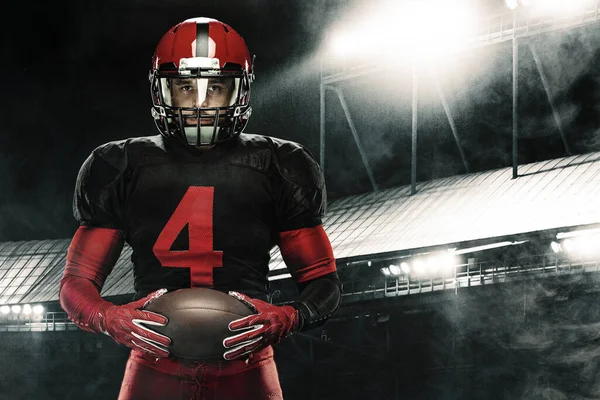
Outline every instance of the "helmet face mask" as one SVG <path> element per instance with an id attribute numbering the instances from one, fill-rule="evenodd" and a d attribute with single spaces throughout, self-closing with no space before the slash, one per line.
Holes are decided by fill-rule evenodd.
<path id="1" fill-rule="evenodd" d="M 248 50 L 243 40 L 233 29 L 218 21 L 205 18 L 196 18 L 179 23 L 163 36 L 153 58 L 153 66 L 150 72 L 151 89 L 153 105 L 152 114 L 160 133 L 167 137 L 175 137 L 186 145 L 199 148 L 211 146 L 239 135 L 247 123 L 252 110 L 249 105 L 250 85 L 253 79 L 252 64 Z M 196 54 L 204 52 L 201 57 Z"/>

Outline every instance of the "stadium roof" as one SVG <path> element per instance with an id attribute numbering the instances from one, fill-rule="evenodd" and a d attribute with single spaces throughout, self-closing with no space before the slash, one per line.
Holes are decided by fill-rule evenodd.
<path id="1" fill-rule="evenodd" d="M 323 225 L 331 240 L 335 257 L 341 259 L 414 249 L 559 228 L 600 223 L 600 152 L 548 160 L 519 166 L 517 179 L 512 179 L 512 167 L 439 179 L 417 184 L 417 194 L 410 195 L 410 186 L 406 186 L 342 198 L 331 203 Z M 285 268 L 278 249 L 273 249 L 270 270 Z"/>
<path id="2" fill-rule="evenodd" d="M 519 166 L 519 177 L 512 180 L 512 168 L 450 177 L 417 184 L 417 194 L 410 196 L 410 186 L 394 188 L 338 199 L 330 203 L 324 226 L 332 242 L 335 256 L 338 260 L 454 243 L 539 231 L 600 223 L 600 152 L 596 152 Z M 0 304 L 51 302 L 58 300 L 58 288 L 70 239 L 0 243 Z M 102 296 L 113 296 L 133 293 L 133 277 L 130 259 L 132 249 L 126 246 L 103 289 Z M 272 252 L 270 270 L 286 268 L 276 247 Z"/>

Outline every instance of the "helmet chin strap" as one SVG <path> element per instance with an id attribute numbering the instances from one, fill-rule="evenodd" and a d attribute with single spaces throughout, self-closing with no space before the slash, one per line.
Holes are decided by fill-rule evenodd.
<path id="1" fill-rule="evenodd" d="M 219 133 L 220 127 L 215 127 L 211 125 L 209 126 L 200 126 L 200 143 L 197 142 L 198 138 L 197 134 L 198 130 L 196 126 L 188 126 L 184 127 L 184 130 L 187 143 L 192 146 L 212 145 L 213 137 L 213 133 L 216 140 Z"/>

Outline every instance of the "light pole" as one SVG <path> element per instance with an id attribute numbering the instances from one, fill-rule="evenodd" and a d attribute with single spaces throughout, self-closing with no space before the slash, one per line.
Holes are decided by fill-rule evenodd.
<path id="1" fill-rule="evenodd" d="M 518 45 L 517 30 L 517 7 L 513 11 L 513 28 L 512 51 L 512 72 L 513 76 L 512 89 L 512 94 L 513 98 L 512 105 L 512 163 L 513 171 L 512 178 L 514 179 L 518 177 L 518 81 L 519 77 L 518 60 L 519 49 Z"/>
<path id="2" fill-rule="evenodd" d="M 505 0 L 506 5 L 512 10 L 512 25 L 513 29 L 512 40 L 512 178 L 515 179 L 518 177 L 518 80 L 519 76 L 518 65 L 518 50 L 517 23 L 518 25 L 517 11 L 519 7 L 519 0 Z"/>

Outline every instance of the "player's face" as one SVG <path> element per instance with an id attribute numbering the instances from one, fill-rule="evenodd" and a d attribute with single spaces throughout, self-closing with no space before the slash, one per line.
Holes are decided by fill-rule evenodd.
<path id="1" fill-rule="evenodd" d="M 233 79 L 229 78 L 209 78 L 205 79 L 189 78 L 172 79 L 171 86 L 172 105 L 176 107 L 225 107 L 230 105 L 233 88 Z"/>
<path id="2" fill-rule="evenodd" d="M 196 141 L 197 135 L 204 135 L 202 142 L 206 143 L 218 131 L 212 128 L 223 127 L 233 115 L 231 107 L 236 104 L 241 77 L 179 77 L 177 78 L 161 78 L 161 87 L 163 91 L 164 100 L 166 105 L 174 108 L 174 122 L 179 123 L 180 114 L 182 119 L 180 129 L 184 131 L 190 143 Z M 203 129 L 189 129 L 199 127 Z M 208 127 L 212 127 L 209 132 Z"/>

